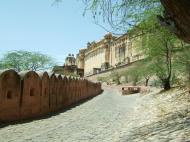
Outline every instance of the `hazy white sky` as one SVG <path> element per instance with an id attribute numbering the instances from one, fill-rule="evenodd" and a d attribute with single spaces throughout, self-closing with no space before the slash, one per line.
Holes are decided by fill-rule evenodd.
<path id="1" fill-rule="evenodd" d="M 8 51 L 17 50 L 39 51 L 39 52 L 47 54 L 53 57 L 59 64 L 63 64 L 64 60 L 68 53 L 76 54 L 80 48 L 85 47 L 87 42 L 90 41 L 97 40 L 107 33 L 101 28 L 93 23 L 93 18 L 89 15 L 82 17 L 84 6 L 80 0 L 63 0 L 63 2 L 52 6 L 53 0 L 1 0 L 0 5 L 0 55 L 2 55 Z"/>

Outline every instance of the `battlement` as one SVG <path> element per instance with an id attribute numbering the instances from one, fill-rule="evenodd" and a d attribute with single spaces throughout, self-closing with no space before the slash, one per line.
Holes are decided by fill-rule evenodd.
<path id="1" fill-rule="evenodd" d="M 13 70 L 5 70 L 0 72 L 0 121 L 4 122 L 11 121 L 19 120 L 41 116 L 50 113 L 55 112 L 63 108 L 80 101 L 97 95 L 102 92 L 101 85 L 100 83 L 94 83 L 84 79 L 85 78 L 74 78 L 52 73 L 50 75 L 46 72 L 42 72 L 26 71 L 18 73 Z"/>

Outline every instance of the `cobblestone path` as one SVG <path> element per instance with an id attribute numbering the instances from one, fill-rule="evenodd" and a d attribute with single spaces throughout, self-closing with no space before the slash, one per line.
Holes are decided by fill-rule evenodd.
<path id="1" fill-rule="evenodd" d="M 67 111 L 51 117 L 22 124 L 10 125 L 0 129 L 0 142 L 113 142 L 120 141 L 122 137 L 126 133 L 127 129 L 125 127 L 129 120 L 130 113 L 134 104 L 136 99 L 140 95 L 125 96 L 121 96 L 117 91 L 111 90 L 105 90 L 104 93 L 86 102 Z"/>
<path id="2" fill-rule="evenodd" d="M 111 89 L 107 88 L 102 94 L 90 100 L 71 109 L 56 115 L 47 118 L 19 124 L 11 125 L 1 128 L 0 129 L 0 142 L 190 142 L 190 93 L 180 93 L 182 90 L 175 90 L 161 94 L 157 94 L 157 91 L 144 95 L 137 94 L 129 96 L 123 96 L 115 89 Z"/>

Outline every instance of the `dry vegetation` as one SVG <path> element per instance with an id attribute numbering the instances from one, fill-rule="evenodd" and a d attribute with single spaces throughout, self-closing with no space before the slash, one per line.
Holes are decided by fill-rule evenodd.
<path id="1" fill-rule="evenodd" d="M 133 116 L 130 124 L 129 125 L 129 131 L 125 139 L 129 141 L 154 141 L 159 139 L 159 141 L 189 141 L 190 139 L 190 95 L 187 88 L 174 88 L 169 91 L 161 91 L 160 93 L 160 89 L 156 89 L 151 93 L 147 94 L 143 94 L 141 98 L 137 100 L 136 106 L 133 111 L 134 115 Z"/>

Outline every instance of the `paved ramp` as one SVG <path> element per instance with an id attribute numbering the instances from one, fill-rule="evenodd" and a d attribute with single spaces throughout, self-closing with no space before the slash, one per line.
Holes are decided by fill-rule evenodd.
<path id="1" fill-rule="evenodd" d="M 133 107 L 135 103 L 135 101 L 140 95 L 125 96 L 121 96 L 116 90 L 105 90 L 104 93 L 86 102 L 67 111 L 51 117 L 49 118 L 38 120 L 26 123 L 7 126 L 0 129 L 0 142 L 5 142 L 9 141 L 14 142 L 71 142 L 115 142 L 120 140 L 127 130 L 125 127 L 129 120 L 129 118 L 133 111 Z"/>

